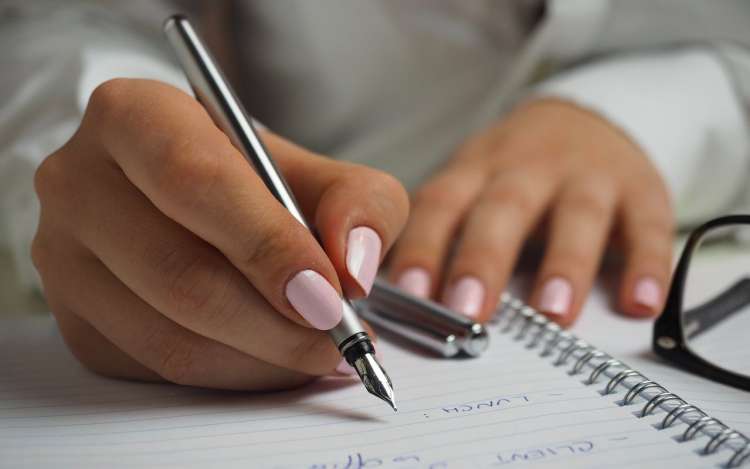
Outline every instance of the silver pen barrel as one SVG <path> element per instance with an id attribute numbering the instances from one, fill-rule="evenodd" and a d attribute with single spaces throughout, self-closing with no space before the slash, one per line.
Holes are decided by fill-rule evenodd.
<path id="1" fill-rule="evenodd" d="M 164 32 L 180 63 L 196 96 L 218 127 L 227 135 L 231 142 L 242 154 L 255 170 L 273 196 L 288 210 L 295 219 L 315 235 L 314 231 L 306 221 L 291 191 L 259 137 L 247 113 L 209 52 L 188 20 L 179 14 L 169 18 L 164 24 Z M 328 332 L 342 355 L 354 367 L 368 391 L 386 402 L 395 409 L 392 385 L 387 375 L 375 358 L 374 348 L 366 331 L 348 300 L 342 298 L 343 319 Z"/>
<path id="2" fill-rule="evenodd" d="M 248 114 L 227 83 L 228 83 L 188 21 L 176 15 L 166 21 L 164 28 L 166 36 L 174 50 L 189 80 L 197 99 L 202 103 L 213 120 L 255 169 L 275 198 L 285 206 L 298 222 L 312 231 L 300 210 L 292 192 L 284 180 L 278 176 L 280 172 L 259 138 Z M 349 302 L 343 298 L 343 316 L 341 322 L 329 331 L 337 347 L 341 347 L 347 339 L 357 334 L 366 332 Z"/>
<path id="3" fill-rule="evenodd" d="M 236 96 L 211 55 L 187 19 L 179 15 L 175 15 L 167 20 L 164 25 L 164 32 L 181 65 L 196 96 L 216 124 L 228 137 L 232 143 L 243 155 L 254 168 L 274 197 L 305 227 L 309 227 L 293 195 L 259 137 L 241 102 Z"/>

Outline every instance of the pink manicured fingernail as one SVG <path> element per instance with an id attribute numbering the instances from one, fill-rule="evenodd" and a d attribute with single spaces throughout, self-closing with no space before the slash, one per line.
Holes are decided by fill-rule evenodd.
<path id="1" fill-rule="evenodd" d="M 399 288 L 412 295 L 422 298 L 428 298 L 430 291 L 430 278 L 428 273 L 425 269 L 416 267 L 405 270 L 398 279 L 397 284 Z"/>
<path id="2" fill-rule="evenodd" d="M 367 295 L 370 292 L 379 266 L 382 243 L 380 238 L 376 232 L 368 227 L 361 226 L 353 229 L 349 232 L 347 244 L 346 263 L 348 272 L 351 274 Z"/>
<path id="3" fill-rule="evenodd" d="M 286 295 L 289 301 L 296 311 L 314 327 L 321 330 L 329 330 L 340 322 L 343 314 L 343 308 L 340 296 L 325 278 L 313 270 L 303 270 L 296 274 L 286 285 Z"/>
<path id="4" fill-rule="evenodd" d="M 565 315 L 570 309 L 572 301 L 572 288 L 570 283 L 566 280 L 560 277 L 553 277 L 547 281 L 543 288 L 540 303 L 540 308 L 543 313 L 558 315 Z"/>
<path id="5" fill-rule="evenodd" d="M 338 373 L 348 375 L 356 375 L 357 373 L 355 369 L 347 362 L 345 358 L 342 358 L 342 359 L 338 365 L 337 364 L 336 370 Z"/>
<path id="6" fill-rule="evenodd" d="M 642 277 L 636 284 L 634 288 L 634 298 L 636 303 L 640 305 L 648 308 L 654 311 L 659 307 L 662 295 L 659 283 L 654 279 L 650 277 Z"/>
<path id="7" fill-rule="evenodd" d="M 458 280 L 449 290 L 446 296 L 446 305 L 452 309 L 467 316 L 474 317 L 478 315 L 484 302 L 485 290 L 481 282 L 475 277 L 466 276 Z"/>

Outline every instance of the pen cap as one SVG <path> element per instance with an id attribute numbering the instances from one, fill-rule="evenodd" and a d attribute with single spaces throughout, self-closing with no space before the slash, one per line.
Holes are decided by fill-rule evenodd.
<path id="1" fill-rule="evenodd" d="M 354 303 L 360 317 L 372 325 L 380 334 L 391 337 L 397 340 L 404 340 L 407 344 L 416 346 L 445 358 L 451 358 L 457 356 L 461 351 L 461 345 L 457 337 L 452 334 L 446 335 L 442 332 L 412 324 L 374 310 L 372 306 L 368 304 L 366 300 L 360 300 Z"/>
<path id="2" fill-rule="evenodd" d="M 477 356 L 487 349 L 489 343 L 489 339 L 484 326 L 437 303 L 410 295 L 380 279 L 376 279 L 372 290 L 366 301 L 372 311 L 386 320 L 420 331 L 430 336 L 455 337 L 461 350 L 471 356 Z"/>

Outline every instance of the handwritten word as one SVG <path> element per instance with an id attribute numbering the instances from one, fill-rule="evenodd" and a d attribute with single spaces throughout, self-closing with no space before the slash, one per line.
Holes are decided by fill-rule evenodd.
<path id="1" fill-rule="evenodd" d="M 454 413 L 464 413 L 476 411 L 484 409 L 490 409 L 500 407 L 508 407 L 515 404 L 529 402 L 530 398 L 526 395 L 522 395 L 518 395 L 501 397 L 461 404 L 456 406 L 444 407 L 443 406 L 442 411 L 449 414 Z"/>
<path id="2" fill-rule="evenodd" d="M 306 469 L 368 469 L 384 467 L 401 468 L 410 468 L 417 467 L 429 469 L 447 469 L 447 463 L 443 461 L 423 461 L 417 454 L 405 454 L 393 457 L 377 457 L 365 456 L 361 453 L 356 453 L 352 454 L 348 454 L 342 461 L 334 462 L 310 464 Z"/>
<path id="3" fill-rule="evenodd" d="M 361 453 L 347 454 L 342 460 L 337 462 L 319 463 L 306 466 L 306 469 L 370 469 L 378 467 L 411 468 L 418 467 L 428 469 L 447 469 L 448 465 L 446 461 L 423 461 L 417 454 L 404 454 L 392 457 L 381 457 L 365 456 Z"/>
<path id="4" fill-rule="evenodd" d="M 594 443 L 590 441 L 576 441 L 565 444 L 546 447 L 542 447 L 520 450 L 515 450 L 505 453 L 501 453 L 497 454 L 497 461 L 502 465 L 522 462 L 535 461 L 563 456 L 574 455 L 591 452 L 594 448 Z"/>

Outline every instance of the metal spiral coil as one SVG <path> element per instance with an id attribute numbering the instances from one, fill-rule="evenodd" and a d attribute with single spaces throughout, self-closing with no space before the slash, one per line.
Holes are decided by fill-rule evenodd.
<path id="1" fill-rule="evenodd" d="M 546 334 L 551 329 L 555 327 L 560 328 L 556 324 L 550 321 L 545 317 L 537 313 L 532 320 L 533 324 L 537 329 L 531 340 L 527 343 L 526 348 L 528 349 L 532 349 L 536 348 Z"/>
<path id="2" fill-rule="evenodd" d="M 519 300 L 515 299 L 508 302 L 507 306 L 503 309 L 505 309 L 505 314 L 510 316 L 504 327 L 500 331 L 504 333 L 510 332 L 514 328 L 516 323 L 520 317 L 519 313 L 521 309 L 525 305 Z"/>
<path id="3" fill-rule="evenodd" d="M 750 442 L 744 446 L 738 451 L 737 450 L 725 465 L 729 468 L 735 468 L 740 466 L 746 461 L 750 460 Z"/>
<path id="4" fill-rule="evenodd" d="M 592 347 L 584 341 L 579 339 L 574 339 L 576 340 L 571 340 L 570 344 L 562 351 L 558 357 L 558 359 L 554 362 L 554 366 L 561 366 L 565 364 L 570 356 L 578 349 L 589 349 Z"/>
<path id="5" fill-rule="evenodd" d="M 688 412 L 696 412 L 703 416 L 708 416 L 702 410 L 694 405 L 686 403 L 686 404 L 681 405 L 674 408 L 666 415 L 662 421 L 660 429 L 664 429 L 669 428 L 680 416 Z"/>
<path id="6" fill-rule="evenodd" d="M 508 308 L 510 303 L 514 300 L 513 296 L 506 292 L 503 292 L 500 297 L 496 310 L 492 317 L 490 319 L 490 323 L 494 324 L 498 323 L 505 313 Z"/>
<path id="7" fill-rule="evenodd" d="M 540 354 L 541 357 L 547 357 L 551 355 L 554 351 L 558 343 L 563 339 L 568 339 L 572 336 L 567 332 L 560 328 L 547 343 Z"/>
<path id="8" fill-rule="evenodd" d="M 514 337 L 514 340 L 519 341 L 525 339 L 526 335 L 533 324 L 533 318 L 538 316 L 538 313 L 532 308 L 528 306 L 523 306 L 518 312 L 519 316 L 523 319 L 523 323 Z"/>
<path id="9" fill-rule="evenodd" d="M 689 425 L 683 433 L 681 440 L 684 441 L 689 441 L 697 435 L 699 431 L 709 425 L 717 425 L 727 427 L 717 419 L 708 416 L 704 416 L 696 420 Z"/>
<path id="10" fill-rule="evenodd" d="M 579 358 L 574 364 L 574 365 L 568 374 L 572 375 L 576 375 L 580 373 L 585 365 L 594 358 L 606 356 L 606 354 L 600 351 L 590 347 L 588 351 Z"/>
<path id="11" fill-rule="evenodd" d="M 750 461 L 750 439 L 743 434 L 727 426 L 717 419 L 711 417 L 698 407 L 688 403 L 683 399 L 642 374 L 561 328 L 561 327 L 521 301 L 506 293 L 501 296 L 498 308 L 498 314 L 493 318 L 494 322 L 505 322 L 499 332 L 506 333 L 514 331 L 513 339 L 517 341 L 527 340 L 525 347 L 529 349 L 535 349 L 541 345 L 540 357 L 549 357 L 559 350 L 559 354 L 553 362 L 554 366 L 563 366 L 575 355 L 575 361 L 568 373 L 572 375 L 580 374 L 588 366 L 593 368 L 584 382 L 587 386 L 595 384 L 600 376 L 612 368 L 622 368 L 607 381 L 601 393 L 607 395 L 615 393 L 622 384 L 627 390 L 619 405 L 628 405 L 634 402 L 637 397 L 649 389 L 659 389 L 658 393 L 651 395 L 654 391 L 649 394 L 638 416 L 642 418 L 650 415 L 658 409 L 667 411 L 658 428 L 667 429 L 679 420 L 688 423 L 680 438 L 681 442 L 692 441 L 699 433 L 707 434 L 710 438 L 703 448 L 701 454 L 706 455 L 714 454 L 724 445 L 731 441 L 743 440 L 745 444 L 738 448 L 736 444 L 730 447 L 733 452 L 732 456 L 723 466 L 729 468 L 736 468 Z M 672 401 L 676 402 L 671 409 L 663 405 Z M 639 380 L 631 385 L 627 380 L 634 377 Z M 717 430 L 706 430 L 715 426 Z M 695 417 L 687 417 L 694 413 Z"/>
<path id="12" fill-rule="evenodd" d="M 642 392 L 647 389 L 652 388 L 659 388 L 665 392 L 669 392 L 659 384 L 651 380 L 646 379 L 636 384 L 629 389 L 626 394 L 622 401 L 623 405 L 627 405 L 631 404 L 634 399 Z"/>
<path id="13" fill-rule="evenodd" d="M 617 373 L 613 378 L 612 377 L 605 387 L 603 394 L 607 395 L 612 394 L 620 383 L 629 377 L 638 376 L 645 379 L 647 378 L 639 372 L 634 370 L 630 368 L 627 368 Z"/>
<path id="14" fill-rule="evenodd" d="M 736 438 L 740 438 L 744 439 L 744 436 L 740 433 L 730 428 L 725 428 L 720 432 L 714 435 L 708 442 L 704 448 L 703 451 L 704 454 L 712 454 L 717 451 L 722 444 L 731 439 Z"/>
<path id="15" fill-rule="evenodd" d="M 662 404 L 672 400 L 679 401 L 683 404 L 687 404 L 684 400 L 675 394 L 670 392 L 664 392 L 656 395 L 647 401 L 642 410 L 640 416 L 644 417 L 648 415 L 656 409 Z"/>
<path id="16" fill-rule="evenodd" d="M 618 360 L 610 358 L 596 366 L 591 373 L 586 381 L 586 385 L 591 385 L 595 383 L 599 376 L 607 369 L 612 366 L 621 366 L 624 364 Z"/>

